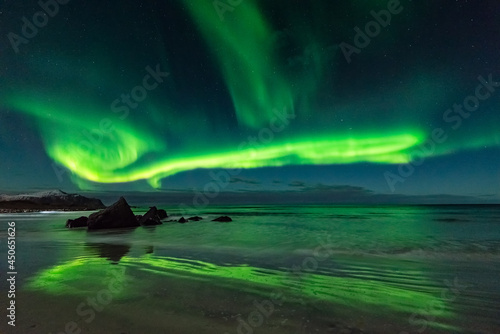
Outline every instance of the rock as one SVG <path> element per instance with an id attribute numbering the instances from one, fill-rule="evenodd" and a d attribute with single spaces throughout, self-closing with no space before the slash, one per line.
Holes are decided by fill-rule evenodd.
<path id="1" fill-rule="evenodd" d="M 105 258 L 111 261 L 112 263 L 117 264 L 129 251 L 131 247 L 130 245 L 115 244 L 103 243 L 86 243 L 86 247 L 93 253 L 100 257 Z"/>
<path id="2" fill-rule="evenodd" d="M 193 221 L 199 221 L 203 219 L 204 218 L 197 216 L 192 217 L 188 218 L 188 220 Z"/>
<path id="3" fill-rule="evenodd" d="M 223 222 L 230 222 L 233 220 L 230 217 L 226 216 L 221 216 L 217 218 L 212 220 L 212 221 Z"/>
<path id="4" fill-rule="evenodd" d="M 151 207 L 150 208 L 146 214 L 138 219 L 139 224 L 143 226 L 159 225 L 162 224 L 159 217 L 158 216 L 157 209 L 155 206 Z"/>
<path id="5" fill-rule="evenodd" d="M 88 217 L 82 216 L 76 219 L 68 219 L 66 223 L 66 227 L 68 228 L 87 227 L 87 225 Z"/>
<path id="6" fill-rule="evenodd" d="M 95 213 L 91 214 L 88 219 L 88 229 L 90 230 L 101 229 L 118 228 L 135 227 L 139 226 L 139 222 L 137 220 L 130 207 L 124 198 L 120 197 L 118 201 L 109 207 L 105 209 Z"/>
<path id="7" fill-rule="evenodd" d="M 167 212 L 163 209 L 158 209 L 157 212 L 157 214 L 160 220 L 162 220 L 168 217 Z"/>
<path id="8" fill-rule="evenodd" d="M 187 220 L 183 217 L 182 217 L 177 221 L 180 223 L 186 223 L 189 221 Z"/>

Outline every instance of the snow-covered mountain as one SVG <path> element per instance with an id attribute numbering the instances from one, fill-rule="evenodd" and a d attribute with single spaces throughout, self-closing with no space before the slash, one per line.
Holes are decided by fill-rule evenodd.
<path id="1" fill-rule="evenodd" d="M 19 210 L 92 210 L 101 209 L 105 207 L 103 203 L 99 199 L 93 198 L 89 198 L 76 194 L 69 194 L 60 190 L 51 190 L 30 194 L 8 195 L 0 195 L 0 209 Z"/>

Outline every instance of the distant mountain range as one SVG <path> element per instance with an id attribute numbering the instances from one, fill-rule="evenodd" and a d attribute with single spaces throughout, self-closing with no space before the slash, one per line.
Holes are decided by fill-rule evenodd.
<path id="1" fill-rule="evenodd" d="M 89 198 L 76 194 L 69 194 L 60 190 L 50 190 L 52 191 L 47 191 L 30 194 L 8 195 L 0 195 L 0 212 L 24 212 L 35 211 L 54 210 L 69 211 L 92 210 L 102 209 L 105 208 L 104 204 L 98 198 Z"/>

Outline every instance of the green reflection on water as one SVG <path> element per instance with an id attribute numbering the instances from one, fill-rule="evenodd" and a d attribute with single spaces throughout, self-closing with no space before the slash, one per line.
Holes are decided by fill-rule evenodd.
<path id="1" fill-rule="evenodd" d="M 57 295 L 88 295 L 90 291 L 97 292 L 103 289 L 109 289 L 110 285 L 123 287 L 125 285 L 127 276 L 124 268 L 111 265 L 105 258 L 79 258 L 74 260 L 63 263 L 42 271 L 37 274 L 29 280 L 26 286 L 27 290 L 40 290 L 46 293 Z M 113 288 L 113 294 L 118 295 L 124 295 L 125 290 Z"/>
<path id="2" fill-rule="evenodd" d="M 118 266 L 110 265 L 105 258 L 79 258 L 47 269 L 33 276 L 26 288 L 30 290 L 37 290 L 56 295 L 86 295 L 107 287 L 110 276 L 124 284 L 132 279 L 130 270 L 117 270 L 118 267 L 138 270 L 156 274 L 195 280 L 207 280 L 212 284 L 238 290 L 266 295 L 263 291 L 271 289 L 275 292 L 281 292 L 284 296 L 284 301 L 296 301 L 305 298 L 351 307 L 374 313 L 402 312 L 409 313 L 415 312 L 420 316 L 436 317 L 440 319 L 453 318 L 454 315 L 449 305 L 439 297 L 439 291 L 416 291 L 385 282 L 359 277 L 340 277 L 317 273 L 302 272 L 298 277 L 279 270 L 257 268 L 245 265 L 225 266 L 199 261 L 167 257 L 159 257 L 148 254 L 138 258 L 124 255 Z M 434 323 L 434 327 L 447 327 L 447 325 Z M 147 283 L 136 288 L 146 288 Z M 127 294 L 127 288 L 119 294 Z M 431 287 L 430 282 L 422 282 Z"/>

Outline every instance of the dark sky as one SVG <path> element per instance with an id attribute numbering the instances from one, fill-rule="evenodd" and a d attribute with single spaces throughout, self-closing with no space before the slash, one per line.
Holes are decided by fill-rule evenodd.
<path id="1" fill-rule="evenodd" d="M 476 1 L 457 0 L 423 1 L 240 0 L 112 1 L 70 1 L 66 3 L 6 0 L 0 6 L 0 192 L 15 192 L 59 188 L 69 191 L 178 192 L 193 194 L 194 190 L 214 197 L 221 192 L 238 192 L 238 196 L 263 199 L 286 194 L 306 202 L 343 198 L 362 201 L 417 198 L 424 202 L 498 202 L 500 198 L 500 2 L 492 0 Z"/>

